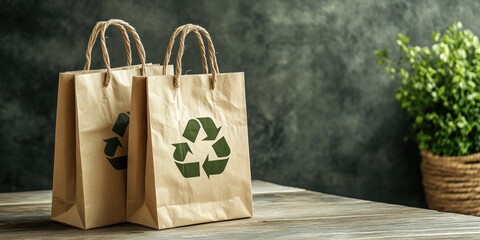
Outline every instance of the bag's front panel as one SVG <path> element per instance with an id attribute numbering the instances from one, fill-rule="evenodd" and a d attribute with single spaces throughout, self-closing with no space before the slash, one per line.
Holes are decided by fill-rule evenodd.
<path id="1" fill-rule="evenodd" d="M 85 209 L 85 222 L 86 228 L 91 228 L 109 225 L 126 221 L 125 211 L 126 207 L 126 171 L 128 164 L 128 129 L 130 118 L 130 111 L 132 80 L 133 76 L 141 75 L 140 68 L 111 71 L 112 78 L 108 86 L 103 85 L 105 73 L 99 73 L 83 74 L 76 77 L 75 84 L 77 111 L 78 139 L 77 144 L 80 151 L 77 160 L 81 171 L 84 195 Z M 148 65 L 147 74 L 158 74 L 162 71 L 160 65 Z"/>
<path id="2" fill-rule="evenodd" d="M 216 89 L 211 90 L 209 75 L 186 75 L 181 77 L 180 88 L 173 88 L 173 77 L 169 76 L 149 77 L 147 81 L 148 107 L 152 153 L 154 168 L 158 217 L 158 228 L 165 228 L 214 221 L 246 217 L 252 216 L 251 187 L 244 80 L 243 73 L 218 74 Z"/>

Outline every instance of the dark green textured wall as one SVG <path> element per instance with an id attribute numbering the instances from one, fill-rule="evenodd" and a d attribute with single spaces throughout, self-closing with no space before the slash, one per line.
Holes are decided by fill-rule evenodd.
<path id="1" fill-rule="evenodd" d="M 2 1 L 0 35 L 0 191 L 15 191 L 51 188 L 56 98 L 58 72 L 82 69 L 88 36 L 96 21 L 112 18 L 124 19 L 134 25 L 142 38 L 150 62 L 161 62 L 169 35 L 177 25 L 190 22 L 204 26 L 211 34 L 216 45 L 221 71 L 245 71 L 247 81 L 247 96 L 252 172 L 254 178 L 325 192 L 361 198 L 418 206 L 424 206 L 419 169 L 419 157 L 414 143 L 402 141 L 408 130 L 408 122 L 392 95 L 398 83 L 389 80 L 373 56 L 373 50 L 381 48 L 393 49 L 396 34 L 403 31 L 414 43 L 423 44 L 428 42 L 431 30 L 443 28 L 455 20 L 461 20 L 467 28 L 480 33 L 476 12 L 480 9 L 480 1 L 357 0 L 303 1 L 225 1 L 221 0 L 199 1 L 75 1 L 47 0 L 43 1 Z M 119 35 L 116 30 L 110 30 L 108 42 L 113 65 L 123 65 L 124 54 Z M 190 39 L 184 63 L 184 67 L 199 72 L 198 51 Z M 103 67 L 99 48 L 94 48 L 93 66 Z"/>

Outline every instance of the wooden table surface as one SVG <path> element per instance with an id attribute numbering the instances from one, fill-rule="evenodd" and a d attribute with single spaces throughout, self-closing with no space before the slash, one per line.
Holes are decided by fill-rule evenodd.
<path id="1" fill-rule="evenodd" d="M 469 239 L 480 239 L 480 217 L 461 215 L 375 202 L 348 198 L 277 185 L 260 181 L 254 181 L 253 185 L 254 195 L 254 216 L 248 219 L 236 220 L 190 226 L 164 230 L 154 230 L 144 227 L 127 223 L 90 230 L 81 230 L 63 225 L 49 220 L 51 199 L 51 191 L 43 191 L 8 193 L 0 193 L 0 239 L 59 239 L 74 238 L 79 239 L 88 238 L 103 239 L 107 238 L 118 239 L 122 238 L 135 239 L 199 239 L 250 239 L 254 238 L 267 239 L 368 239 L 389 238 L 420 239 L 451 239 L 456 238 Z"/>

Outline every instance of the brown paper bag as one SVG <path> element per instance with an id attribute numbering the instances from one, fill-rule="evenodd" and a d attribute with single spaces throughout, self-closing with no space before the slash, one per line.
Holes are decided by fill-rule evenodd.
<path id="1" fill-rule="evenodd" d="M 60 73 L 58 94 L 52 202 L 52 212 L 51 219 L 83 229 L 95 228 L 125 221 L 126 164 L 128 126 L 132 77 L 136 75 L 149 74 L 159 75 L 162 71 L 159 65 L 145 65 L 145 53 L 139 37 L 134 28 L 124 21 L 118 20 L 110 20 L 106 22 L 97 24 L 92 33 L 87 50 L 87 59 L 84 71 L 80 71 Z M 125 28 L 131 33 L 134 38 L 142 65 L 111 69 L 108 53 L 105 43 L 105 31 L 110 24 L 119 27 L 125 40 Z M 101 39 L 103 55 L 107 68 L 102 70 L 89 71 L 90 61 L 89 57 L 99 29 L 101 29 Z M 127 56 L 127 65 L 131 61 L 129 41 L 126 40 Z"/>
<path id="2" fill-rule="evenodd" d="M 170 41 L 164 61 L 168 63 L 176 34 L 182 30 L 176 65 L 175 75 L 135 77 L 132 93 L 132 99 L 143 99 L 132 104 L 132 119 L 139 118 L 137 126 L 131 126 L 130 147 L 129 155 L 140 152 L 135 158 L 129 157 L 127 208 L 127 221 L 159 229 L 209 222 L 248 217 L 253 215 L 245 94 L 244 73 L 219 73 L 214 48 L 209 35 L 202 27 L 191 25 L 187 25 L 176 30 Z M 191 31 L 200 32 L 207 41 L 212 74 L 181 75 L 181 60 L 183 53 L 185 36 Z M 168 69 L 164 68 L 163 73 Z"/>
<path id="3" fill-rule="evenodd" d="M 147 145 L 147 124 L 146 101 L 146 77 L 136 76 L 133 80 L 132 86 L 131 105 L 131 110 L 128 145 L 130 146 L 128 156 L 129 167 L 127 172 L 127 218 L 134 222 L 139 222 L 146 221 L 153 225 L 153 220 L 150 214 L 143 213 L 149 209 L 145 204 L 145 171 L 150 171 L 145 169 L 145 164 Z M 204 43 L 202 37 L 197 29 L 193 29 L 199 45 L 203 72 L 208 74 L 208 68 Z M 183 28 L 183 26 L 176 29 L 172 36 L 171 41 L 173 41 Z M 169 46 L 170 48 L 166 51 L 172 52 L 173 42 Z M 150 217 L 145 219 L 146 214 Z"/>
<path id="4" fill-rule="evenodd" d="M 149 210 L 145 205 L 145 164 L 147 145 L 147 131 L 146 96 L 146 77 L 136 76 L 133 80 L 132 86 L 131 105 L 128 145 L 130 146 L 128 156 L 129 167 L 127 173 L 127 202 L 126 213 L 128 218 L 135 222 L 143 221 L 147 221 L 153 224 L 151 217 L 147 219 L 139 220 L 146 214 L 142 213 Z M 203 72 L 208 74 L 208 68 L 204 43 L 199 31 L 194 29 L 195 34 L 199 45 Z M 173 34 L 172 41 L 178 35 L 184 26 L 178 28 Z M 172 42 L 168 51 L 171 52 Z"/>

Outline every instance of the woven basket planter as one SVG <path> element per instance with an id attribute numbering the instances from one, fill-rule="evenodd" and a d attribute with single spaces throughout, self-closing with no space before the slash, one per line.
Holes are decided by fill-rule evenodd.
<path id="1" fill-rule="evenodd" d="M 454 156 L 450 157 L 442 156 L 437 156 L 428 151 L 421 151 L 422 161 L 421 168 L 427 203 L 429 208 L 441 211 L 480 216 L 480 153 L 464 156 Z"/>

